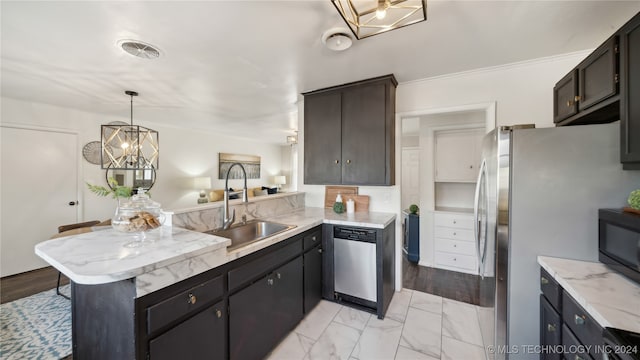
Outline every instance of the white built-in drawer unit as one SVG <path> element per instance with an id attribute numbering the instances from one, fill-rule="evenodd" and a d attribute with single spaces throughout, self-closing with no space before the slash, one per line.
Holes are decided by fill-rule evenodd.
<path id="1" fill-rule="evenodd" d="M 468 213 L 434 212 L 434 262 L 436 267 L 454 271 L 477 274 L 477 269 L 476 246 L 473 233 L 473 215 Z"/>

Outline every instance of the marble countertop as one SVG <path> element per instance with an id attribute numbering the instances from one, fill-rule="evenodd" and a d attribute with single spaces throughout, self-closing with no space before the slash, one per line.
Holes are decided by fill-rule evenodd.
<path id="1" fill-rule="evenodd" d="M 611 327 L 625 330 L 640 333 L 640 285 L 630 280 L 599 262 L 590 262 L 557 258 L 542 256 L 538 256 L 538 262 L 598 323 L 601 327 Z"/>
<path id="2" fill-rule="evenodd" d="M 228 239 L 175 227 L 166 227 L 147 233 L 148 240 L 154 240 L 138 248 L 129 248 L 122 246 L 132 240 L 132 235 L 118 232 L 112 229 L 103 230 L 45 241 L 36 245 L 35 253 L 78 284 L 102 284 L 132 278 L 140 279 L 139 295 L 150 292 L 262 249 L 324 223 L 382 229 L 395 220 L 397 214 L 371 212 L 367 213 L 337 214 L 330 209 L 318 208 L 305 208 L 291 213 L 262 219 L 296 226 L 295 228 L 228 252 L 225 248 L 232 242 Z"/>

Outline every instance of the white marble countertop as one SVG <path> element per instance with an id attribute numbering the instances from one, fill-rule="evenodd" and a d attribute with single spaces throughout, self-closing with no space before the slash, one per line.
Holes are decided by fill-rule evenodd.
<path id="1" fill-rule="evenodd" d="M 331 209 L 317 208 L 306 208 L 286 214 L 262 219 L 296 226 L 295 228 L 231 251 L 225 249 L 232 242 L 228 239 L 175 227 L 164 227 L 148 233 L 147 237 L 154 241 L 137 248 L 129 248 L 122 246 L 131 240 L 132 235 L 121 233 L 111 229 L 54 239 L 39 243 L 35 248 L 35 253 L 78 284 L 102 284 L 132 278 L 137 278 L 138 295 L 140 296 L 262 249 L 324 223 L 382 229 L 395 220 L 397 214 L 389 213 L 364 212 L 351 214 L 336 214 Z"/>
<path id="2" fill-rule="evenodd" d="M 625 330 L 640 333 L 640 285 L 630 280 L 599 262 L 589 262 L 542 256 L 538 256 L 538 262 L 598 323 L 601 327 L 611 327 Z"/>

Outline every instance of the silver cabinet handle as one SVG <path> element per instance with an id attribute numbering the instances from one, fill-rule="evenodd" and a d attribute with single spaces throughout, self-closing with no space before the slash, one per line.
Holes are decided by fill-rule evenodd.
<path id="1" fill-rule="evenodd" d="M 312 242 L 313 240 L 315 242 L 317 239 L 316 235 L 315 237 L 314 235 L 312 238 Z"/>
<path id="2" fill-rule="evenodd" d="M 556 330 L 556 325 L 554 324 L 548 324 L 547 327 L 547 331 L 550 332 L 555 332 Z"/>
<path id="3" fill-rule="evenodd" d="M 318 250 L 318 253 L 322 253 L 323 251 L 322 247 L 321 249 L 320 247 Z"/>
<path id="4" fill-rule="evenodd" d="M 274 280 L 271 278 L 267 279 L 267 281 L 268 285 L 272 286 L 274 284 Z"/>
<path id="5" fill-rule="evenodd" d="M 281 277 L 281 273 L 276 273 L 277 278 L 280 279 L 281 279 L 282 275 Z"/>
<path id="6" fill-rule="evenodd" d="M 586 317 L 584 315 L 580 316 L 581 315 L 574 314 L 574 321 L 576 325 L 584 325 Z"/>
<path id="7" fill-rule="evenodd" d="M 544 278 L 546 277 L 541 277 L 541 284 L 544 285 L 548 284 L 549 283 L 548 279 Z"/>
<path id="8" fill-rule="evenodd" d="M 221 318 L 222 317 L 222 313 L 221 311 L 217 309 L 216 312 L 216 314 L 217 318 Z"/>

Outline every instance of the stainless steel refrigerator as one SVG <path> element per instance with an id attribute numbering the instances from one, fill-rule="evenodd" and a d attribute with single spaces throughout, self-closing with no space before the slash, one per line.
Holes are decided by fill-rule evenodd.
<path id="1" fill-rule="evenodd" d="M 538 255 L 597 261 L 598 255 L 597 208 L 624 207 L 629 192 L 640 187 L 640 171 L 623 171 L 619 159 L 619 123 L 549 128 L 502 127 L 487 134 L 483 141 L 481 168 L 476 186 L 475 229 L 481 281 L 478 313 L 487 359 L 539 359 L 539 355 L 525 345 L 539 345 L 539 274 Z"/>

